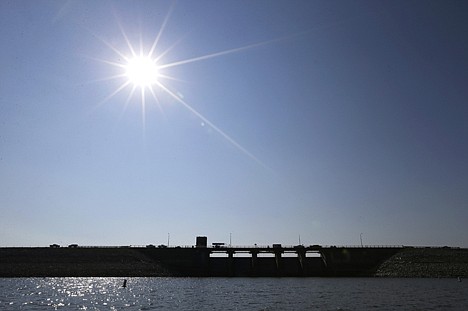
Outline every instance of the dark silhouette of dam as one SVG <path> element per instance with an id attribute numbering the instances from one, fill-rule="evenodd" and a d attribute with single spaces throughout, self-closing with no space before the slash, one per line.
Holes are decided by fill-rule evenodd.
<path id="1" fill-rule="evenodd" d="M 233 276 L 237 277 L 274 276 L 296 277 L 315 276 L 369 276 L 373 274 L 382 262 L 404 249 L 404 247 L 338 247 L 302 246 L 285 247 L 277 245 L 274 247 L 221 247 L 191 248 L 187 249 L 181 248 L 149 249 L 140 250 L 148 256 L 160 262 L 163 266 L 176 275 L 183 276 Z"/>
<path id="2" fill-rule="evenodd" d="M 173 247 L 148 245 L 139 247 L 86 247 L 73 244 L 63 248 L 55 244 L 47 248 L 0 248 L 0 277 L 65 276 L 170 276 L 193 277 L 301 277 L 324 276 L 372 276 L 381 264 L 395 254 L 404 250 L 404 246 L 380 247 L 345 247 L 310 245 L 283 246 L 279 244 L 260 247 L 256 246 L 234 247 L 216 243 L 211 246 L 206 246 L 206 238 L 202 237 L 195 246 Z"/>

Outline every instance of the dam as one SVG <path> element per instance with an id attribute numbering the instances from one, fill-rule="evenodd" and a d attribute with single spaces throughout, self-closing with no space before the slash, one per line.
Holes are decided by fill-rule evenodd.
<path id="1" fill-rule="evenodd" d="M 87 276 L 168 276 L 191 277 L 269 277 L 372 276 L 382 263 L 394 255 L 405 250 L 403 246 L 344 247 L 312 245 L 308 246 L 303 245 L 287 246 L 276 244 L 265 246 L 227 246 L 222 243 L 214 243 L 209 247 L 206 242 L 206 237 L 197 237 L 197 245 L 168 247 L 163 245 L 100 247 L 89 247 L 72 244 L 66 247 L 53 244 L 48 247 L 14 248 L 0 248 L 0 277 Z"/>
<path id="2" fill-rule="evenodd" d="M 174 254 L 167 257 L 162 255 L 158 250 L 144 250 L 148 256 L 159 259 L 161 263 L 172 271 L 176 271 L 182 276 L 186 275 L 195 276 L 227 276 L 246 277 L 265 276 L 288 277 L 323 276 L 368 276 L 374 273 L 380 264 L 404 248 L 398 247 L 383 247 L 361 248 L 348 247 L 292 246 L 282 246 L 278 244 L 269 247 L 213 247 L 189 249 L 192 256 L 185 256 L 186 249 L 173 249 Z M 179 261 L 174 261 L 173 258 L 179 258 Z"/>

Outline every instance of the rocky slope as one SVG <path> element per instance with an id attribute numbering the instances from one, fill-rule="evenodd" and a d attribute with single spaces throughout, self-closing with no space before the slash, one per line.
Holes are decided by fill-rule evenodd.
<path id="1" fill-rule="evenodd" d="M 409 248 L 401 252 L 396 254 L 382 264 L 374 276 L 383 277 L 455 277 L 468 278 L 468 249 L 452 248 Z"/>

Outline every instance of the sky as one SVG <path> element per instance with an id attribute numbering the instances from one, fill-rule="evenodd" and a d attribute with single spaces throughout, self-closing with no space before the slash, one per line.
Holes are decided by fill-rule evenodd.
<path id="1" fill-rule="evenodd" d="M 238 245 L 297 244 L 352 245 L 378 245 L 449 246 L 468 247 L 468 1 L 307 1 L 296 0 L 214 1 L 6 1 L 0 1 L 0 215 L 0 246 L 47 246 L 51 243 L 89 245 L 194 245 L 196 236 L 208 236 L 208 243 L 223 242 Z M 156 73 L 143 86 L 129 78 L 129 63 L 143 55 L 149 58 Z"/>

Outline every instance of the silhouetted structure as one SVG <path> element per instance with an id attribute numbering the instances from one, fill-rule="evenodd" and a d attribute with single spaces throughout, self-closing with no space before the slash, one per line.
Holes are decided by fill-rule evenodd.
<path id="1" fill-rule="evenodd" d="M 206 248 L 207 246 L 207 237 L 205 236 L 198 236 L 196 239 L 196 247 L 199 248 Z"/>
<path id="2" fill-rule="evenodd" d="M 299 245 L 286 247 L 282 245 L 241 247 L 226 246 L 222 243 L 213 243 L 213 247 L 208 247 L 207 237 L 199 235 L 196 239 L 196 245 L 184 247 L 149 246 L 133 247 L 128 246 L 116 247 L 86 247 L 73 244 L 69 247 L 62 247 L 56 244 L 40 248 L 0 248 L 0 277 L 86 276 L 265 276 L 305 277 L 310 276 L 373 276 L 380 266 L 378 275 L 414 275 L 428 276 L 432 275 L 425 262 L 433 257 L 442 258 L 451 264 L 450 269 L 456 272 L 455 276 L 468 277 L 468 250 L 452 248 L 418 248 L 398 246 L 392 247 L 342 247 L 313 245 L 309 246 Z M 432 267 L 428 267 L 439 274 L 433 276 L 450 275 L 444 270 L 436 269 Z M 423 263 L 417 263 L 418 258 L 426 258 Z M 407 269 L 415 262 L 414 271 Z M 421 274 L 417 271 L 424 271 L 428 273 Z M 405 271 L 396 271 L 404 267 Z M 126 287 L 126 279 L 122 285 Z M 402 267 L 401 262 L 407 266 Z"/>

